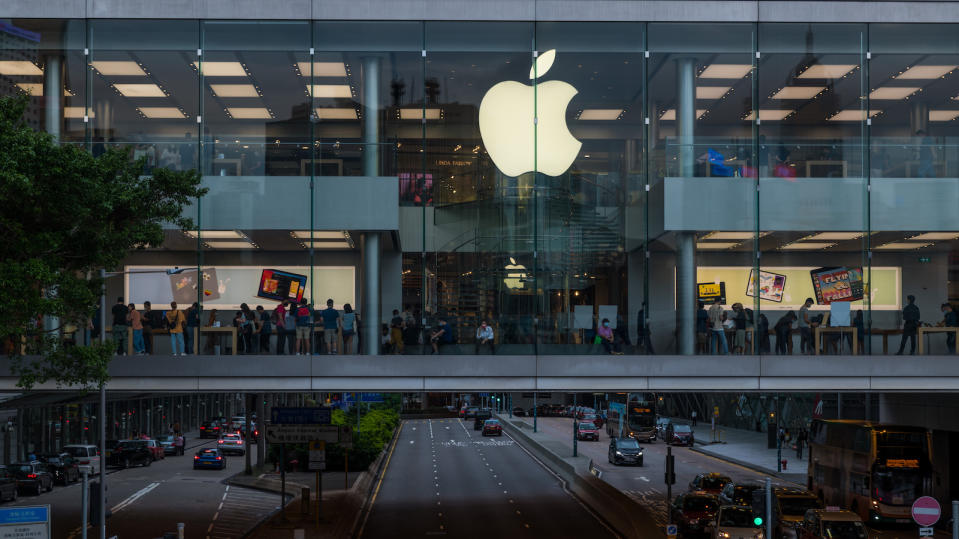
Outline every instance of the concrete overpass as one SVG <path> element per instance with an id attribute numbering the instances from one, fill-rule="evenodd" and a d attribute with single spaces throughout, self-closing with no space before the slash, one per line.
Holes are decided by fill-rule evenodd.
<path id="1" fill-rule="evenodd" d="M 455 355 L 445 356 L 299 356 L 247 355 L 243 356 L 118 356 L 111 364 L 108 390 L 130 392 L 290 392 L 365 391 L 399 392 L 448 391 L 734 391 L 758 392 L 777 391 L 799 392 L 812 391 L 959 392 L 959 356 L 611 356 L 607 355 L 525 356 Z M 0 391 L 20 391 L 9 369 L 9 358 L 0 359 Z M 57 390 L 50 383 L 35 390 Z"/>

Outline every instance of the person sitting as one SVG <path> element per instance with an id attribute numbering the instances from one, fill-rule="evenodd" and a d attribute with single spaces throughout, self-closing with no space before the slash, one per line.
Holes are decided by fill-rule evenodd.
<path id="1" fill-rule="evenodd" d="M 610 327 L 609 319 L 604 318 L 601 323 L 600 327 L 597 332 L 606 351 L 608 353 L 615 355 L 622 355 L 619 344 L 615 339 L 614 333 Z"/>
<path id="2" fill-rule="evenodd" d="M 495 355 L 494 336 L 493 328 L 487 324 L 487 320 L 482 320 L 480 325 L 476 331 L 476 339 L 475 350 L 477 355 L 479 355 L 480 346 L 489 346 L 491 355 Z"/>
<path id="3" fill-rule="evenodd" d="M 439 319 L 438 326 L 432 333 L 430 339 L 433 354 L 440 354 L 440 346 L 444 344 L 448 344 L 452 342 L 452 337 L 451 328 L 444 319 Z"/>

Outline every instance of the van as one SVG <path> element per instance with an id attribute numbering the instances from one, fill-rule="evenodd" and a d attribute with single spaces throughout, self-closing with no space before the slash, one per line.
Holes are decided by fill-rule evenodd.
<path id="1" fill-rule="evenodd" d="M 63 452 L 68 453 L 75 458 L 80 466 L 92 466 L 91 474 L 99 474 L 100 460 L 100 455 L 98 447 L 94 445 L 89 445 L 77 444 L 75 445 L 68 445 L 63 448 Z"/>

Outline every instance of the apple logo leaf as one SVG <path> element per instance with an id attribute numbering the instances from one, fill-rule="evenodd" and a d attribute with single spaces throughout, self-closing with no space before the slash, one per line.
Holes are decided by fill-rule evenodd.
<path id="1" fill-rule="evenodd" d="M 529 78 L 532 80 L 544 75 L 551 67 L 555 59 L 556 49 L 551 49 L 539 55 L 531 68 Z"/>

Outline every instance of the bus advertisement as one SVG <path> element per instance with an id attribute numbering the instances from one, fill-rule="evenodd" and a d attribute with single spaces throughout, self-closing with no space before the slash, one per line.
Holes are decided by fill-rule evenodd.
<path id="1" fill-rule="evenodd" d="M 645 395 L 638 393 L 618 394 L 612 398 L 609 404 L 608 417 L 606 424 L 607 434 L 611 437 L 632 437 L 640 441 L 651 442 L 656 439 L 656 419 L 654 402 L 645 399 Z"/>
<path id="2" fill-rule="evenodd" d="M 860 515 L 864 522 L 871 524 L 911 523 L 911 506 L 916 499 L 931 492 L 932 483 L 932 464 L 930 431 L 920 427 L 889 425 L 861 421 L 816 419 L 811 426 L 809 440 L 808 488 L 826 504 L 845 507 Z"/>

